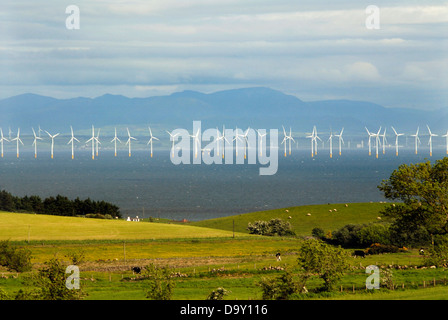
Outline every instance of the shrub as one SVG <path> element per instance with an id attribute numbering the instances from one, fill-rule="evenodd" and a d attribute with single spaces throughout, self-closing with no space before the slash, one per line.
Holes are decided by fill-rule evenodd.
<path id="1" fill-rule="evenodd" d="M 290 223 L 279 218 L 275 218 L 268 221 L 257 221 L 254 223 L 249 222 L 247 228 L 250 234 L 255 234 L 271 236 L 291 236 L 296 234 L 292 231 L 292 227 Z"/>
<path id="2" fill-rule="evenodd" d="M 293 279 L 293 275 L 288 271 L 282 275 L 278 277 L 272 278 L 263 278 L 259 283 L 259 285 L 262 289 L 262 300 L 286 300 L 293 294 L 298 292 L 301 287 L 298 282 Z"/>
<path id="3" fill-rule="evenodd" d="M 439 236 L 441 235 L 435 237 L 434 245 L 428 249 L 429 254 L 424 258 L 424 264 L 427 266 L 433 265 L 438 266 L 446 266 L 448 263 L 448 236 L 445 235 L 443 236 Z"/>
<path id="4" fill-rule="evenodd" d="M 391 239 L 389 227 L 387 225 L 376 223 L 367 225 L 360 228 L 357 232 L 357 238 L 359 242 L 359 245 L 367 247 L 374 243 L 391 244 Z"/>
<path id="5" fill-rule="evenodd" d="M 362 225 L 352 224 L 348 224 L 337 230 L 333 232 L 332 242 L 343 247 L 360 247 L 360 243 L 359 239 L 358 232 L 364 226 Z"/>
<path id="6" fill-rule="evenodd" d="M 9 241 L 2 241 L 0 244 L 0 265 L 7 267 L 9 271 L 23 272 L 30 271 L 32 267 L 31 260 L 31 251 L 24 248 L 20 249 L 10 244 Z"/>
<path id="7" fill-rule="evenodd" d="M 4 291 L 1 287 L 0 290 L 0 300 L 11 300 L 11 298 L 6 291 Z"/>
<path id="8" fill-rule="evenodd" d="M 319 239 L 323 239 L 325 237 L 325 233 L 323 229 L 318 227 L 316 227 L 312 229 L 312 236 Z"/>
<path id="9" fill-rule="evenodd" d="M 45 262 L 45 266 L 35 275 L 30 275 L 29 279 L 30 287 L 38 288 L 31 292 L 22 292 L 20 296 L 16 297 L 16 299 L 27 299 L 50 300 L 77 300 L 82 299 L 85 294 L 81 288 L 77 289 L 71 289 L 67 288 L 66 282 L 69 275 L 66 271 L 66 266 L 59 260 L 54 258 Z"/>
<path id="10" fill-rule="evenodd" d="M 146 293 L 146 297 L 153 300 L 170 300 L 172 295 L 175 284 L 171 277 L 171 273 L 168 267 L 158 267 L 153 264 L 146 266 L 145 268 L 149 275 L 148 288 Z"/>
<path id="11" fill-rule="evenodd" d="M 372 255 L 376 254 L 389 253 L 396 253 L 400 251 L 400 248 L 396 246 L 392 245 L 375 243 L 368 248 L 367 247 L 366 253 Z"/>
<path id="12" fill-rule="evenodd" d="M 220 287 L 215 290 L 212 291 L 208 296 L 206 300 L 223 300 L 224 296 L 232 292 L 230 291 Z"/>
<path id="13" fill-rule="evenodd" d="M 330 242 L 337 245 L 340 245 L 345 248 L 364 248 L 369 246 L 373 243 L 392 244 L 392 240 L 391 231 L 389 225 L 381 223 L 374 223 L 370 224 L 348 224 L 337 230 L 333 232 L 333 237 Z"/>

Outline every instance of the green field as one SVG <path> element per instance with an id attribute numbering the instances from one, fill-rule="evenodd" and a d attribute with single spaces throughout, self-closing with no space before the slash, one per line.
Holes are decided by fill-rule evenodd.
<path id="1" fill-rule="evenodd" d="M 261 293 L 258 283 L 264 277 L 276 276 L 283 272 L 272 268 L 287 268 L 293 271 L 297 266 L 297 249 L 302 238 L 310 235 L 313 227 L 319 227 L 327 231 L 333 231 L 349 223 L 367 223 L 376 221 L 381 217 L 380 210 L 386 205 L 382 203 L 351 203 L 318 205 L 286 208 L 238 215 L 229 217 L 181 224 L 168 221 L 160 222 L 131 222 L 120 220 L 107 220 L 0 212 L 0 240 L 10 240 L 13 244 L 31 249 L 34 272 L 47 260 L 56 256 L 67 263 L 70 252 L 83 251 L 86 261 L 80 265 L 82 284 L 89 300 L 144 300 L 146 280 L 140 280 L 131 270 L 131 266 L 143 266 L 153 263 L 157 265 L 170 267 L 174 271 L 186 276 L 177 279 L 173 299 L 180 300 L 203 300 L 210 292 L 218 287 L 224 287 L 232 292 L 226 299 L 261 299 Z M 399 270 L 393 271 L 398 290 L 391 291 L 383 289 L 373 293 L 365 290 L 365 265 L 374 264 L 380 266 L 397 265 L 419 266 L 423 262 L 416 249 L 405 252 L 370 256 L 365 259 L 353 258 L 351 271 L 346 274 L 341 282 L 341 290 L 325 297 L 313 295 L 294 297 L 301 299 L 447 299 L 448 288 L 445 284 L 446 272 L 443 268 Z M 288 238 L 256 236 L 248 234 L 247 223 L 267 219 L 280 218 L 290 221 L 297 236 Z M 23 287 L 22 278 L 27 275 L 8 271 L 5 267 L 0 267 L 0 288 L 13 295 Z M 310 280 L 310 288 L 321 285 L 318 278 Z M 282 252 L 282 261 L 276 261 L 275 252 Z"/>
<path id="2" fill-rule="evenodd" d="M 381 216 L 380 211 L 387 205 L 384 203 L 351 203 L 349 204 L 339 204 L 313 205 L 294 207 L 256 212 L 227 217 L 194 222 L 190 225 L 200 226 L 222 230 L 234 230 L 237 232 L 247 232 L 246 228 L 249 222 L 253 222 L 259 220 L 269 220 L 273 218 L 280 218 L 291 223 L 294 231 L 297 235 L 304 236 L 309 236 L 314 227 L 319 227 L 326 231 L 333 231 L 347 224 L 352 223 L 356 224 L 361 223 L 367 223 L 375 221 Z"/>

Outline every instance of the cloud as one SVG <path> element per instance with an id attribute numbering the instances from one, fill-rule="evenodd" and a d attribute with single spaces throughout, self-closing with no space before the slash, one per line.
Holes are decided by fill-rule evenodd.
<path id="1" fill-rule="evenodd" d="M 22 1 L 4 0 L 0 6 L 0 27 L 8 32 L 0 34 L 0 64 L 2 97 L 24 90 L 48 88 L 48 94 L 95 95 L 95 88 L 103 92 L 109 88 L 111 93 L 140 96 L 145 93 L 151 94 L 189 88 L 202 91 L 251 85 L 268 86 L 311 99 L 317 99 L 326 95 L 346 97 L 350 95 L 354 99 L 386 99 L 378 96 L 366 97 L 366 87 L 374 91 L 389 90 L 387 105 L 399 105 L 405 102 L 407 91 L 414 102 L 421 91 L 421 107 L 427 107 L 425 91 L 437 87 L 438 103 L 447 101 L 446 75 L 440 70 L 446 69 L 448 6 L 438 1 L 428 1 L 426 6 L 412 5 L 403 0 L 392 3 L 378 0 L 381 20 L 381 30 L 367 30 L 365 26 L 365 5 L 355 1 L 298 1 L 286 0 L 208 1 L 204 0 L 128 1 L 121 0 L 77 1 L 81 14 L 81 30 L 72 31 L 65 29 L 65 5 L 57 1 Z"/>

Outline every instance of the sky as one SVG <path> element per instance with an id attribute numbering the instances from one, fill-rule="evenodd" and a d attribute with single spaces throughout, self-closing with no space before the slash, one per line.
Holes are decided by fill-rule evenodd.
<path id="1" fill-rule="evenodd" d="M 332 99 L 345 99 L 369 101 L 388 107 L 400 107 L 433 110 L 448 107 L 448 1 L 414 1 L 410 0 L 384 1 L 343 0 L 339 1 L 257 0 L 147 0 L 143 1 L 105 0 L 38 1 L 32 0 L 1 0 L 0 8 L 0 99 L 24 93 L 34 93 L 58 98 L 85 97 L 97 97 L 107 93 L 136 97 L 163 95 L 184 90 L 194 90 L 206 93 L 236 88 L 260 86 L 269 87 L 308 101 Z M 67 21 L 73 25 L 73 11 L 66 12 L 68 5 L 75 5 L 79 10 L 79 29 L 67 28 Z M 366 10 L 371 4 L 377 7 L 376 15 Z M 366 22 L 375 23 L 378 28 L 367 28 Z"/>

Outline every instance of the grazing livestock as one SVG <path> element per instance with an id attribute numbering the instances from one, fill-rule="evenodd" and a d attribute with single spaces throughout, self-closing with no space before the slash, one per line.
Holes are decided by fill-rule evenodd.
<path id="1" fill-rule="evenodd" d="M 366 258 L 365 257 L 365 252 L 362 250 L 355 250 L 354 253 L 355 258 L 358 257 Z"/>
<path id="2" fill-rule="evenodd" d="M 281 257 L 280 253 L 277 253 L 276 256 L 277 261 L 281 261 Z"/>

